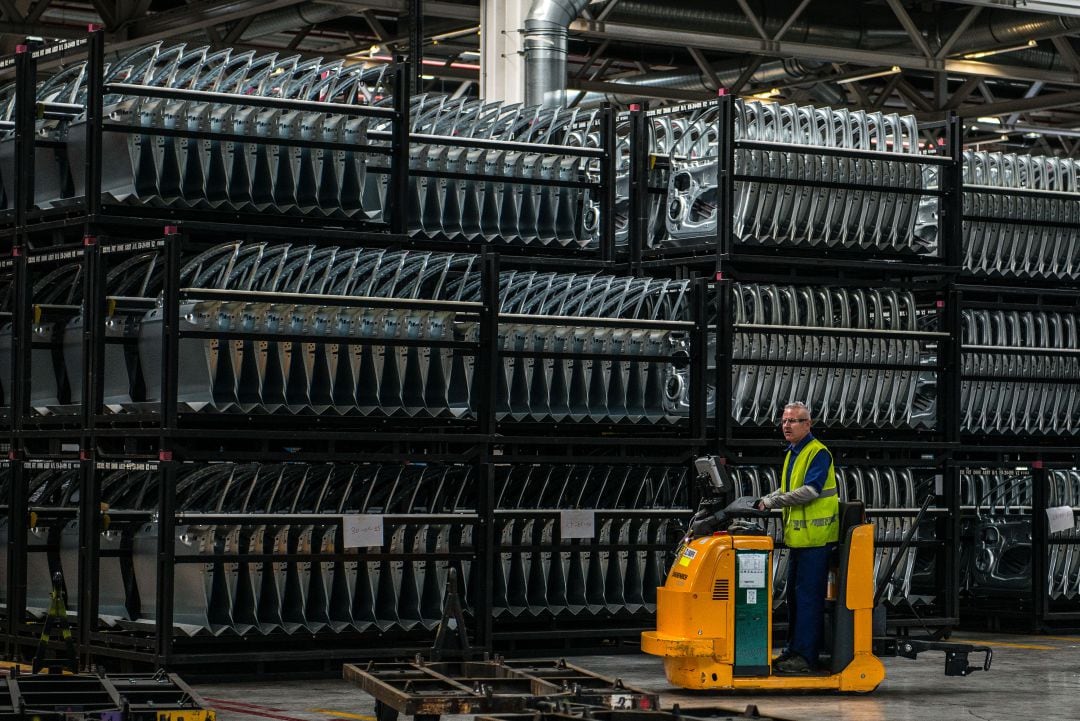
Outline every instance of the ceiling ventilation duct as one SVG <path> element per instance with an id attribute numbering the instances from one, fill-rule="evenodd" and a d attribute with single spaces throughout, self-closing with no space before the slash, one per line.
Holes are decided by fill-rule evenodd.
<path id="1" fill-rule="evenodd" d="M 523 44 L 525 56 L 525 102 L 530 105 L 563 106 L 566 102 L 566 63 L 568 26 L 581 12 L 589 4 L 589 0 L 535 0 L 525 20 Z"/>

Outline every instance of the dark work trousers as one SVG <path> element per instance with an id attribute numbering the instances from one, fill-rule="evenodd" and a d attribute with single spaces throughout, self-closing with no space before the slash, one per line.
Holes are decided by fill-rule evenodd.
<path id="1" fill-rule="evenodd" d="M 802 656 L 812 667 L 817 665 L 822 643 L 825 598 L 827 589 L 828 562 L 834 543 L 824 547 L 794 548 L 789 551 L 787 591 L 789 624 L 788 651 Z"/>

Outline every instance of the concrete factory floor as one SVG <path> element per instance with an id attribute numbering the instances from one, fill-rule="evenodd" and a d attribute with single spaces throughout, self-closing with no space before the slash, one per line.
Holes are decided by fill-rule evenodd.
<path id="1" fill-rule="evenodd" d="M 661 693 L 662 708 L 721 707 L 742 710 L 748 704 L 756 704 L 761 713 L 795 721 L 894 721 L 972 719 L 984 721 L 1073 720 L 1080 718 L 1080 636 L 1022 636 L 959 632 L 952 640 L 989 644 L 995 650 L 991 672 L 978 672 L 966 678 L 944 676 L 944 655 L 930 652 L 918 660 L 885 659 L 888 677 L 879 689 L 870 695 L 807 694 L 775 695 L 702 693 L 678 690 L 666 682 L 661 659 L 641 654 L 566 657 L 568 661 L 600 674 L 620 677 L 628 684 Z M 335 721 L 373 721 L 373 699 L 351 684 L 341 680 L 277 681 L 250 683 L 195 683 L 193 687 L 218 709 L 218 721 Z"/>

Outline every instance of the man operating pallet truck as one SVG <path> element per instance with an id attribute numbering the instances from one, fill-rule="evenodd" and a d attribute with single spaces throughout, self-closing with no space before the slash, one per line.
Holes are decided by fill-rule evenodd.
<path id="1" fill-rule="evenodd" d="M 761 499 L 741 498 L 729 503 L 735 489 L 724 467 L 708 456 L 695 462 L 703 492 L 701 504 L 679 546 L 664 586 L 657 590 L 657 630 L 642 633 L 642 651 L 663 657 L 668 681 L 687 689 L 818 690 L 870 692 L 886 677 L 880 656 L 916 657 L 921 651 L 938 650 L 946 652 L 946 675 L 966 676 L 980 667 L 968 665 L 968 653 L 985 653 L 982 669 L 989 670 L 993 653 L 989 647 L 873 635 L 876 624 L 884 634 L 883 614 L 875 624 L 874 552 L 874 528 L 866 520 L 862 502 L 839 503 L 831 454 L 811 435 L 811 414 L 803 403 L 785 407 L 782 427 L 788 444 L 780 490 Z M 794 601 L 789 603 L 789 641 L 787 651 L 770 664 L 772 644 L 772 539 L 754 519 L 768 516 L 770 508 L 783 508 L 785 546 L 790 546 L 789 588 L 794 589 Z M 827 662 L 820 664 L 825 606 L 832 606 Z M 903 556 L 933 496 L 927 498 L 893 561 Z M 829 569 L 836 573 L 835 600 L 825 600 Z"/>
<path id="2" fill-rule="evenodd" d="M 781 427 L 784 438 L 788 442 L 779 489 L 755 502 L 754 507 L 760 510 L 783 508 L 783 542 L 789 549 L 787 587 L 795 593 L 789 605 L 788 649 L 772 664 L 774 672 L 806 674 L 817 668 L 822 636 L 830 554 L 835 551 L 839 536 L 839 499 L 831 453 L 811 433 L 812 422 L 809 408 L 799 401 L 784 407 Z"/>

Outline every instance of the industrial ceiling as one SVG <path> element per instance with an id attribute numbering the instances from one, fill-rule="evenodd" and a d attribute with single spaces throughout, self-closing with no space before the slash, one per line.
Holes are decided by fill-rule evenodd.
<path id="1" fill-rule="evenodd" d="M 913 113 L 925 122 L 940 119 L 952 110 L 967 119 L 967 143 L 987 148 L 1075 156 L 1080 149 L 1080 4 L 1077 0 L 689 0 L 595 0 L 569 25 L 567 101 L 573 105 L 645 99 L 653 105 L 714 97 L 720 87 L 734 93 L 792 102 Z M 9 53 L 29 35 L 51 40 L 82 37 L 88 24 L 103 24 L 114 51 L 162 40 L 286 52 L 308 56 L 351 56 L 355 61 L 386 62 L 422 37 L 424 63 L 417 79 L 426 91 L 478 93 L 481 0 L 115 0 L 0 0 L 1 52 Z M 926 142 L 933 142 L 935 130 L 927 130 Z"/>

